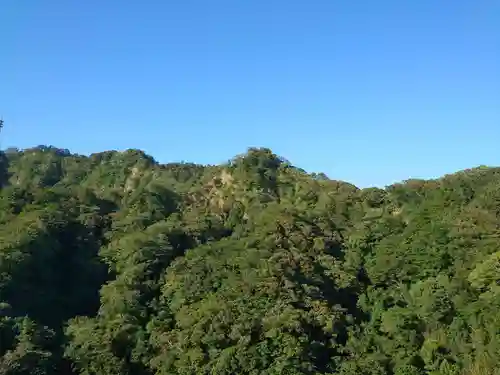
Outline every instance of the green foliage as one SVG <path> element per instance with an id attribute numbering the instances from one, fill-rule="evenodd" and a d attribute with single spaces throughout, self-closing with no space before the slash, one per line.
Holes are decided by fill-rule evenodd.
<path id="1" fill-rule="evenodd" d="M 160 164 L 140 150 L 102 152 L 86 157 L 53 147 L 41 146 L 25 150 L 10 150 L 0 155 L 0 375 L 41 374 L 127 375 L 211 374 L 472 375 L 500 375 L 500 169 L 480 167 L 431 181 L 411 180 L 382 189 L 362 189 L 296 168 L 267 149 L 253 148 L 222 166 L 204 166 L 187 163 Z"/>

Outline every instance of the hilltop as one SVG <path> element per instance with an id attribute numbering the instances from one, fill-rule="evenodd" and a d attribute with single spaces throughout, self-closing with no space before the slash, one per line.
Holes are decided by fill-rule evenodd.
<path id="1" fill-rule="evenodd" d="M 410 180 L 384 188 L 361 189 L 321 174 L 309 174 L 268 149 L 253 148 L 222 165 L 208 166 L 189 163 L 161 164 L 140 150 L 110 151 L 84 156 L 51 146 L 7 151 L 0 157 L 0 374 L 83 374 L 87 375 L 246 374 L 439 375 L 500 374 L 500 168 L 479 167 L 431 180 Z"/>

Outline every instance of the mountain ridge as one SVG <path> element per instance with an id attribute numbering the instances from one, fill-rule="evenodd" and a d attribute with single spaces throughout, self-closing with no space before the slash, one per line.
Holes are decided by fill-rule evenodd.
<path id="1" fill-rule="evenodd" d="M 141 150 L 110 151 L 83 156 L 71 154 L 68 150 L 44 146 L 0 154 L 0 374 L 140 374 L 289 374 L 444 375 L 500 374 L 500 268 L 499 264 L 500 205 L 500 168 L 480 166 L 431 180 L 412 179 L 383 188 L 360 188 L 321 174 L 309 174 L 266 148 L 251 148 L 222 165 L 183 163 L 161 164 Z"/>

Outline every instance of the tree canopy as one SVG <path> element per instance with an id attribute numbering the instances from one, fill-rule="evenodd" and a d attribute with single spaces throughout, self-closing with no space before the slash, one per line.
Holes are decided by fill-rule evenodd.
<path id="1" fill-rule="evenodd" d="M 111 151 L 84 156 L 54 147 L 41 146 L 24 150 L 12 149 L 0 155 L 0 375 L 36 374 L 129 375 L 335 374 L 350 375 L 500 375 L 500 168 L 479 167 L 432 180 L 410 180 L 384 188 L 361 189 L 321 174 L 309 174 L 268 149 L 252 148 L 223 165 L 206 166 L 189 163 L 161 164 L 140 150 Z"/>

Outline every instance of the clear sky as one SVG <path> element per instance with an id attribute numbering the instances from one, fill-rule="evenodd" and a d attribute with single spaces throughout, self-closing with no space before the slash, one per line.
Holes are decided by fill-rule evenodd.
<path id="1" fill-rule="evenodd" d="M 252 146 L 265 146 L 307 171 L 324 172 L 331 178 L 346 180 L 360 186 L 383 185 L 409 178 L 428 178 L 481 164 L 500 165 L 500 0 L 355 0 L 156 0 L 145 1 L 119 0 L 2 0 L 0 12 L 0 111 L 6 123 L 1 145 L 24 148 L 46 143 L 84 154 L 111 149 L 141 148 L 161 162 L 185 160 L 202 163 L 220 163 Z"/>

